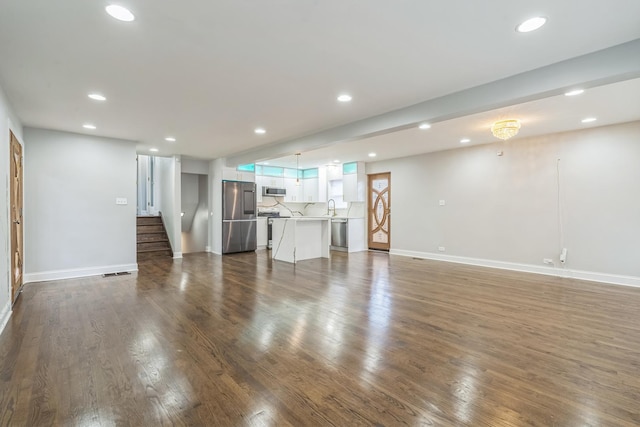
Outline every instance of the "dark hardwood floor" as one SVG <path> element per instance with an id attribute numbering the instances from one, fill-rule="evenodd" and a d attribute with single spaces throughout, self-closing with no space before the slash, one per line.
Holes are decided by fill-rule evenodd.
<path id="1" fill-rule="evenodd" d="M 220 257 L 206 254 L 187 255 L 182 261 L 157 259 L 141 263 L 138 275 L 70 280 L 27 285 L 0 340 L 0 424 L 4 426 L 302 426 L 309 425 L 358 426 L 640 426 L 640 289 L 392 256 L 382 253 L 334 253 L 332 259 L 309 260 L 295 265 L 271 261 L 265 251 Z"/>

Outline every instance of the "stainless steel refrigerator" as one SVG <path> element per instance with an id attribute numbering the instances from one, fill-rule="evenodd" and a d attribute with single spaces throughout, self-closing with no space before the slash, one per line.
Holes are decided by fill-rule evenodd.
<path id="1" fill-rule="evenodd" d="M 222 253 L 226 254 L 240 252 L 252 251 L 256 250 L 257 244 L 256 225 L 257 227 L 256 208 L 256 185 L 252 182 L 230 181 L 223 181 L 223 198 L 222 202 L 223 218 L 223 232 Z"/>

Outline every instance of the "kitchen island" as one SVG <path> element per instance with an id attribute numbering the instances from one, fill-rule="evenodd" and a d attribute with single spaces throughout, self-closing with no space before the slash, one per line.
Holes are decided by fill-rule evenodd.
<path id="1" fill-rule="evenodd" d="M 331 228 L 331 218 L 305 217 L 292 217 L 290 218 L 272 218 L 272 258 L 278 260 L 294 263 L 307 259 L 320 258 L 330 258 Z"/>

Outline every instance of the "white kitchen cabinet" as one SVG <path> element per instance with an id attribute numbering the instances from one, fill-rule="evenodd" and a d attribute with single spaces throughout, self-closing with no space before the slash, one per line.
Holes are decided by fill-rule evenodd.
<path id="1" fill-rule="evenodd" d="M 284 178 L 284 187 L 286 190 L 286 194 L 284 198 L 284 202 L 304 202 L 303 191 L 303 187 L 302 180 L 297 181 L 295 178 Z"/>
<path id="2" fill-rule="evenodd" d="M 303 180 L 303 194 L 304 202 L 319 202 L 319 178 L 307 178 Z"/>
<path id="3" fill-rule="evenodd" d="M 266 249 L 268 242 L 268 226 L 266 217 L 259 217 L 257 220 L 256 235 L 257 233 L 257 249 Z"/>
<path id="4" fill-rule="evenodd" d="M 366 176 L 363 162 L 355 162 L 353 163 L 345 164 L 342 180 L 343 180 L 343 200 L 346 202 L 364 202 L 366 199 Z"/>
<path id="5" fill-rule="evenodd" d="M 328 181 L 335 180 L 341 180 L 343 175 L 342 170 L 342 165 L 329 165 L 327 166 L 326 167 L 326 176 Z"/>
<path id="6" fill-rule="evenodd" d="M 225 180 L 255 182 L 256 177 L 254 172 L 250 172 L 239 171 L 234 168 L 226 167 L 223 170 L 223 180 Z"/>

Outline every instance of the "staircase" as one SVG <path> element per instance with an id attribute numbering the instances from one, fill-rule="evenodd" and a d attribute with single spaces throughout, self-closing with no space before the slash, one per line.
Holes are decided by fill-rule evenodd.
<path id="1" fill-rule="evenodd" d="M 137 260 L 141 261 L 149 259 L 162 258 L 172 258 L 173 254 L 161 216 L 137 216 Z"/>

